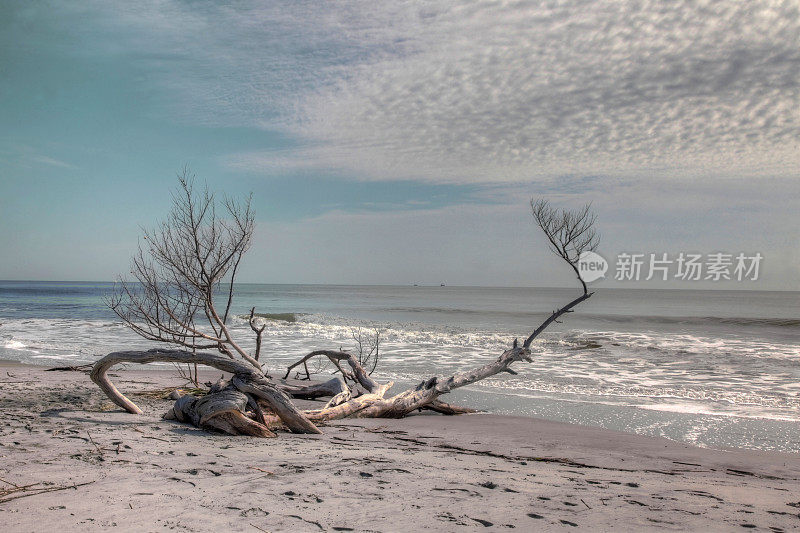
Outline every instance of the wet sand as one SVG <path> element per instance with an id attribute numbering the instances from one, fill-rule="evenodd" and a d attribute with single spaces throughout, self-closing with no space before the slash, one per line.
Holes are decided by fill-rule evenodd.
<path id="1" fill-rule="evenodd" d="M 0 362 L 0 485 L 0 522 L 4 531 L 87 530 L 153 531 L 169 529 L 190 531 L 410 531 L 657 530 L 735 531 L 749 529 L 787 531 L 800 528 L 800 455 L 742 450 L 723 451 L 697 448 L 671 441 L 535 419 L 482 414 L 456 417 L 422 415 L 400 420 L 346 420 L 323 427 L 324 436 L 304 436 L 281 433 L 275 440 L 218 435 L 160 419 L 172 402 L 151 393 L 182 385 L 174 371 L 115 370 L 115 381 L 146 413 L 132 416 L 115 407 L 82 372 L 45 372 L 44 368 Z M 13 488 L 37 483 L 24 491 Z"/>

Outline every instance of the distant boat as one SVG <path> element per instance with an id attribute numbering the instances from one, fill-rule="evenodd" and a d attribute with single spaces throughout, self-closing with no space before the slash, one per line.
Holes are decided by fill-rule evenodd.
<path id="1" fill-rule="evenodd" d="M 440 286 L 440 287 L 444 287 L 446 286 L 445 283 L 441 283 Z"/>

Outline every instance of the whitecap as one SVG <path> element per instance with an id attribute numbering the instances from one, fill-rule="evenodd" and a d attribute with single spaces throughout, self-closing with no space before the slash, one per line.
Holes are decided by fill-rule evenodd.
<path id="1" fill-rule="evenodd" d="M 9 340 L 11 341 L 7 341 L 4 345 L 4 348 L 8 349 L 19 350 L 24 350 L 28 346 L 23 343 L 19 341 L 15 340 Z"/>

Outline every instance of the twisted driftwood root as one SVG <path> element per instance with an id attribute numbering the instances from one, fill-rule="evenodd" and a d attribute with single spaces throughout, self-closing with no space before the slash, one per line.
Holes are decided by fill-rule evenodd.
<path id="1" fill-rule="evenodd" d="M 258 406 L 258 400 L 262 400 L 274 415 L 272 422 L 284 426 L 293 432 L 319 434 L 320 430 L 300 411 L 294 406 L 288 396 L 269 381 L 258 369 L 232 359 L 209 353 L 193 353 L 177 350 L 154 350 L 144 352 L 138 351 L 116 352 L 109 354 L 96 363 L 90 376 L 113 402 L 133 414 L 141 414 L 142 410 L 120 392 L 109 379 L 107 373 L 112 366 L 122 363 L 142 364 L 156 362 L 193 363 L 205 365 L 234 375 L 222 390 L 214 391 L 199 399 L 189 395 L 179 398 L 167 417 L 191 423 L 198 427 L 214 428 L 235 435 L 243 434 L 263 437 L 276 435 L 265 424 L 245 416 L 248 404 Z"/>
<path id="2" fill-rule="evenodd" d="M 176 401 L 171 410 L 164 415 L 164 419 L 172 419 L 182 422 L 190 423 L 198 427 L 216 430 L 235 435 L 247 435 L 261 437 L 276 437 L 277 435 L 264 424 L 249 418 L 244 414 L 250 400 L 247 395 L 231 387 L 227 387 L 221 391 L 198 398 L 191 395 L 184 395 Z"/>
<path id="3" fill-rule="evenodd" d="M 304 386 L 299 386 L 284 384 L 278 386 L 281 390 L 293 398 L 310 400 L 325 397 L 334 397 L 341 394 L 348 394 L 351 392 L 345 381 L 341 378 L 336 377 L 327 381 Z"/>

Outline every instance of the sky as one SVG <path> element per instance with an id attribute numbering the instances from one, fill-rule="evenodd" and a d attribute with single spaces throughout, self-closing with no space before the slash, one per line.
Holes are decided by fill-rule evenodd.
<path id="1" fill-rule="evenodd" d="M 572 209 L 591 201 L 602 238 L 599 250 L 612 267 L 599 286 L 800 290 L 800 1 L 663 1 L 423 2 L 219 2 L 155 0 L 83 2 L 2 2 L 0 11 L 0 279 L 109 280 L 126 271 L 142 227 L 151 227 L 168 212 L 177 174 L 186 164 L 211 189 L 237 197 L 252 192 L 257 216 L 256 236 L 239 281 L 268 283 L 431 284 L 509 286 L 566 286 L 573 282 L 567 267 L 551 256 L 529 213 L 531 197 Z M 758 281 L 614 281 L 615 258 L 621 253 L 762 253 Z"/>

